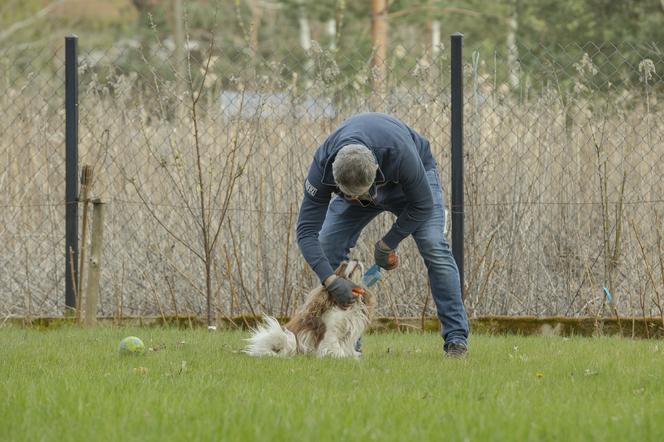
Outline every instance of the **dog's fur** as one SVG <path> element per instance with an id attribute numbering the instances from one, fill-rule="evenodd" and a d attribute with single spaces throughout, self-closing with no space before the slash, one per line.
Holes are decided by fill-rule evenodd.
<path id="1" fill-rule="evenodd" d="M 318 356 L 347 357 L 356 357 L 361 354 L 355 350 L 355 344 L 369 324 L 376 304 L 375 297 L 362 284 L 363 266 L 357 261 L 343 262 L 335 272 L 337 276 L 346 278 L 363 287 L 366 291 L 348 309 L 344 310 L 337 306 L 325 287 L 321 286 L 311 291 L 305 302 L 283 328 L 275 318 L 264 316 L 264 322 L 253 330 L 251 337 L 247 339 L 249 346 L 242 351 L 252 356 L 288 356 L 300 353 L 312 353 Z"/>

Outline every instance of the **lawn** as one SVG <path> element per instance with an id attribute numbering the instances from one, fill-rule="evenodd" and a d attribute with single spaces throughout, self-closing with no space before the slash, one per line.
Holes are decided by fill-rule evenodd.
<path id="1" fill-rule="evenodd" d="M 464 360 L 443 359 L 440 336 L 429 334 L 371 334 L 364 337 L 364 357 L 359 360 L 336 360 L 302 356 L 288 359 L 253 359 L 238 352 L 247 333 L 153 328 L 102 328 L 89 330 L 66 328 L 43 331 L 19 328 L 0 328 L 0 440 L 231 440 L 289 441 L 296 440 L 508 440 L 661 440 L 664 430 L 664 344 L 660 341 L 631 340 L 620 338 L 570 338 L 472 335 L 470 356 Z M 122 336 L 137 335 L 152 349 L 143 356 L 121 357 L 116 349 Z"/>

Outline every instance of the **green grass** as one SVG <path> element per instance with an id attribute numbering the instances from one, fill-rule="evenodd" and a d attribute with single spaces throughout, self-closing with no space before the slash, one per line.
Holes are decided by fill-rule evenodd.
<path id="1" fill-rule="evenodd" d="M 375 334 L 364 337 L 364 357 L 360 360 L 335 360 L 301 356 L 288 359 L 252 359 L 238 352 L 247 333 L 233 332 L 208 333 L 204 330 L 100 328 L 92 331 L 72 328 L 44 331 L 7 327 L 0 332 L 0 440 L 323 440 L 562 440 L 660 440 L 664 431 L 664 343 L 657 341 L 635 341 L 618 338 L 564 338 L 472 336 L 470 357 L 463 361 L 442 358 L 440 337 L 432 334 Z M 115 349 L 122 337 L 135 334 L 157 350 L 138 357 L 120 357 Z"/>

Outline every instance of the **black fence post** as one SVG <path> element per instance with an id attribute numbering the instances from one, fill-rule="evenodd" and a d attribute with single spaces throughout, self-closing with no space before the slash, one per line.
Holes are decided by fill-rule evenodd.
<path id="1" fill-rule="evenodd" d="M 454 32 L 451 36 L 451 210 L 452 226 L 451 230 L 452 242 L 452 252 L 458 268 L 462 293 L 464 292 L 464 209 L 463 164 L 463 62 L 462 58 L 463 50 L 463 34 Z"/>
<path id="2" fill-rule="evenodd" d="M 78 279 L 78 178 L 78 75 L 77 44 L 78 36 L 71 34 L 65 37 L 65 110 L 66 114 L 65 137 L 66 150 L 65 161 L 65 177 L 66 181 L 65 190 L 65 228 L 66 232 L 65 271 L 65 315 L 73 312 L 76 307 L 76 290 L 75 283 Z"/>

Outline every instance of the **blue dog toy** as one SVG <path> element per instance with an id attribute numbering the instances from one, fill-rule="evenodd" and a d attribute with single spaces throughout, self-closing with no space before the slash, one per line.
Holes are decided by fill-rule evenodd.
<path id="1" fill-rule="evenodd" d="M 374 264 L 367 270 L 363 276 L 363 282 L 366 287 L 370 287 L 380 280 L 381 280 L 382 276 L 379 265 Z"/>

